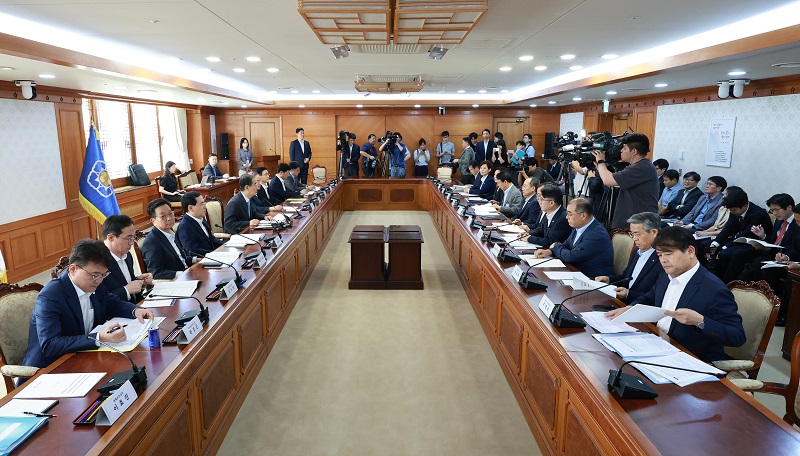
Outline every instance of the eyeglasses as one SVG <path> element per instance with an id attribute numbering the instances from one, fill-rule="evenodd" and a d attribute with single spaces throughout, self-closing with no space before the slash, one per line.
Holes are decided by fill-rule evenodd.
<path id="1" fill-rule="evenodd" d="M 121 239 L 127 242 L 128 243 L 132 244 L 136 242 L 136 240 L 135 236 L 131 236 L 127 237 L 119 237 L 119 239 Z"/>
<path id="2" fill-rule="evenodd" d="M 87 271 L 82 267 L 78 265 L 75 265 L 79 268 L 91 276 L 92 280 L 96 282 L 105 278 L 111 274 L 110 270 L 105 272 L 106 273 L 91 273 Z"/>
<path id="3" fill-rule="evenodd" d="M 171 211 L 167 214 L 162 215 L 155 217 L 155 218 L 163 220 L 174 219 L 175 217 L 175 213 Z"/>
<path id="4" fill-rule="evenodd" d="M 629 236 L 633 239 L 637 239 L 641 238 L 642 234 L 640 233 L 628 233 Z"/>

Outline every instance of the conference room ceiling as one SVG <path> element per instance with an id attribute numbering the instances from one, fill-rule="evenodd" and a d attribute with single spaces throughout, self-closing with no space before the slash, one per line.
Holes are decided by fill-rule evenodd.
<path id="1" fill-rule="evenodd" d="M 428 59 L 427 44 L 407 53 L 368 53 L 353 44 L 349 58 L 334 59 L 328 46 L 322 44 L 298 12 L 296 0 L 245 1 L 163 0 L 156 3 L 127 0 L 0 0 L 0 22 L 14 24 L 8 16 L 64 30 L 54 37 L 25 36 L 4 27 L 0 31 L 101 58 L 98 65 L 80 68 L 37 55 L 0 54 L 0 67 L 14 68 L 0 72 L 2 80 L 33 79 L 41 85 L 74 89 L 84 92 L 220 107 L 249 106 L 320 106 L 463 105 L 467 104 L 525 106 L 556 101 L 559 106 L 609 98 L 617 98 L 714 85 L 734 69 L 748 72 L 741 78 L 760 79 L 797 74 L 800 70 L 772 67 L 773 63 L 800 61 L 800 46 L 797 42 L 711 60 L 698 59 L 642 77 L 611 80 L 591 88 L 560 88 L 525 91 L 530 85 L 547 86 L 547 81 L 571 73 L 570 66 L 590 67 L 611 62 L 600 57 L 605 54 L 630 55 L 754 16 L 791 3 L 779 0 L 714 2 L 706 0 L 674 0 L 667 2 L 581 0 L 490 0 L 489 10 L 461 44 L 447 46 L 450 50 L 441 61 Z M 422 75 L 426 87 L 421 92 L 393 97 L 358 93 L 353 86 L 357 75 Z M 105 41 L 115 46 L 81 48 L 66 38 Z M 574 60 L 561 60 L 563 54 L 575 54 Z M 38 77 L 44 73 L 56 76 L 51 80 Z M 222 59 L 216 63 L 206 61 L 211 56 Z M 258 62 L 247 61 L 245 57 L 260 57 Z M 608 90 L 617 90 L 616 96 L 605 95 Z M 656 89 L 655 83 L 665 83 L 669 86 Z M 547 70 L 537 71 L 534 66 L 547 66 Z M 518 60 L 528 54 L 533 60 Z"/>

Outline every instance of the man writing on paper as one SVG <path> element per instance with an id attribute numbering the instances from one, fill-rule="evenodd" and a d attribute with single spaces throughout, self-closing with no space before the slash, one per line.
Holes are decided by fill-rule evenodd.
<path id="1" fill-rule="evenodd" d="M 108 291 L 101 281 L 109 275 L 108 249 L 102 242 L 85 239 L 78 242 L 71 252 L 68 270 L 45 286 L 37 297 L 30 323 L 28 346 L 22 365 L 44 368 L 66 353 L 95 349 L 98 345 L 97 340 L 110 343 L 123 342 L 126 338 L 125 330 L 117 323 L 111 323 L 97 333 L 89 333 L 98 324 L 102 324 L 114 317 L 137 318 L 141 323 L 145 319 L 153 319 L 153 312 L 123 300 Z"/>
<path id="2" fill-rule="evenodd" d="M 699 264 L 692 234 L 680 227 L 668 227 L 661 230 L 653 243 L 662 266 L 667 275 L 661 275 L 652 289 L 632 302 L 631 305 L 644 304 L 663 308 L 665 316 L 657 322 L 657 327 L 674 339 L 692 353 L 707 362 L 725 359 L 724 346 L 741 346 L 746 339 L 737 305 L 732 294 L 722 281 Z M 629 306 L 606 313 L 606 317 L 613 318 L 628 310 Z"/>

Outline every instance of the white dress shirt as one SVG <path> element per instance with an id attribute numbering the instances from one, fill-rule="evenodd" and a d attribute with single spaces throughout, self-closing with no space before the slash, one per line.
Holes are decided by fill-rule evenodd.
<path id="1" fill-rule="evenodd" d="M 637 279 L 643 268 L 655 250 L 652 247 L 646 251 L 636 250 L 639 256 L 633 270 L 631 275 L 632 279 L 629 283 L 628 288 L 632 287 L 634 283 Z"/>
<path id="2" fill-rule="evenodd" d="M 128 269 L 127 264 L 125 261 L 128 255 L 127 253 L 122 257 L 118 257 L 111 251 L 111 255 L 118 265 L 127 283 L 129 283 L 133 280 Z M 130 294 L 126 288 L 125 288 L 127 299 L 131 298 Z"/>
<path id="3" fill-rule="evenodd" d="M 664 310 L 668 310 L 672 311 L 676 310 L 678 303 L 687 284 L 699 269 L 699 263 L 684 273 L 674 278 L 670 277 L 670 281 L 662 301 L 661 308 Z M 663 332 L 668 333 L 673 317 L 665 316 L 660 319 L 657 323 L 657 327 Z"/>
<path id="4" fill-rule="evenodd" d="M 70 280 L 74 287 L 78 297 L 83 319 L 84 327 L 84 334 L 89 334 L 94 327 L 94 311 L 90 299 L 94 292 L 88 293 L 79 288 L 72 280 L 70 276 Z"/>
<path id="5" fill-rule="evenodd" d="M 198 218 L 195 217 L 190 214 L 185 215 L 196 221 L 201 227 L 203 231 L 208 238 L 209 234 L 203 223 L 204 219 Z"/>
<path id="6" fill-rule="evenodd" d="M 167 238 L 174 250 L 177 255 L 181 261 L 184 267 L 188 267 L 177 245 L 176 240 L 176 236 L 174 232 L 170 231 L 166 231 L 160 230 Z M 177 274 L 181 272 L 179 271 L 175 273 L 177 277 Z"/>

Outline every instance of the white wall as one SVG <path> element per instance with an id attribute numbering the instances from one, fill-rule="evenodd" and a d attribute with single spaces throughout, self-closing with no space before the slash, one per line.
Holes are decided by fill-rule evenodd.
<path id="1" fill-rule="evenodd" d="M 789 193 L 797 202 L 800 195 L 800 176 L 797 161 L 800 156 L 800 94 L 759 98 L 723 100 L 658 107 L 652 157 L 668 159 L 671 168 L 698 172 L 704 180 L 711 175 L 719 175 L 725 178 L 729 185 L 737 185 L 744 189 L 755 204 L 765 208 L 765 200 L 777 193 Z M 736 117 L 731 168 L 704 165 L 711 120 L 724 117 Z M 681 150 L 685 152 L 683 159 L 678 158 Z"/>
<path id="2" fill-rule="evenodd" d="M 579 134 L 583 127 L 584 112 L 579 112 L 575 113 L 569 113 L 561 114 L 560 118 L 560 122 L 559 135 L 563 135 L 570 131 Z"/>
<path id="3" fill-rule="evenodd" d="M 7 223 L 65 209 L 66 204 L 54 104 L 49 102 L 42 102 L 0 99 L 0 202 L 0 224 Z"/>

